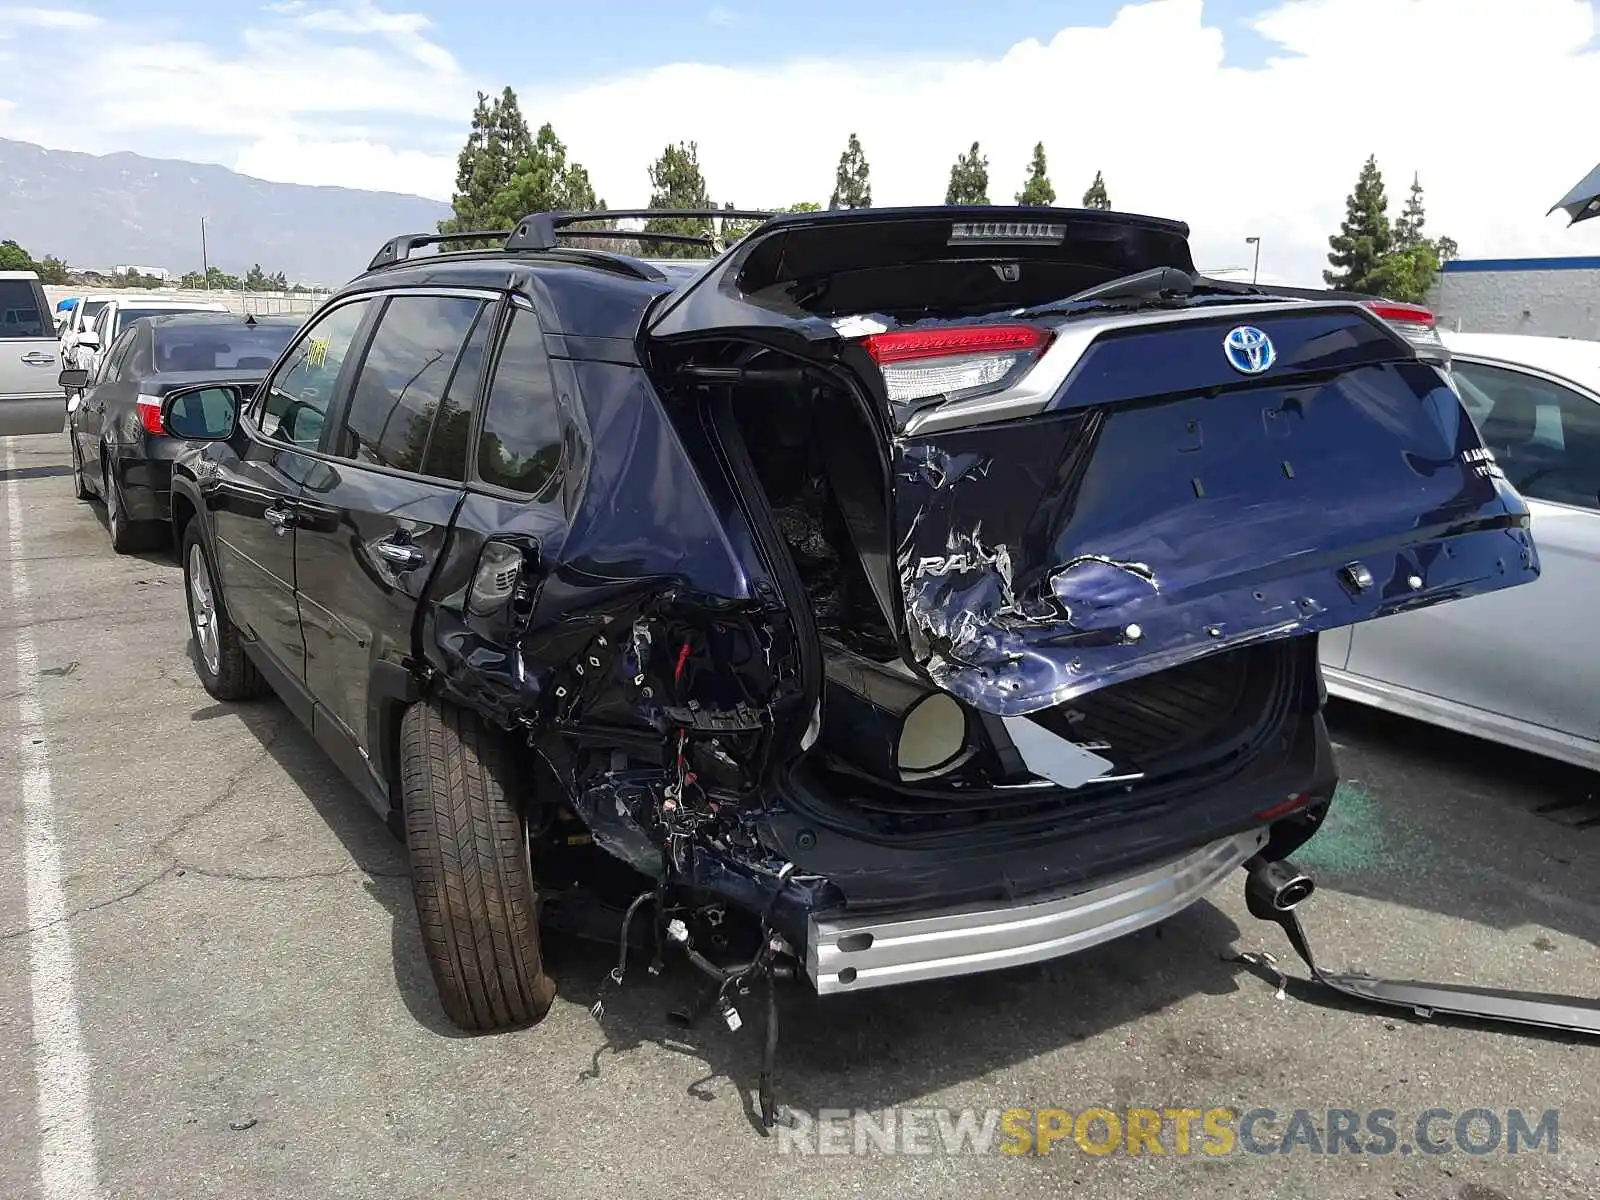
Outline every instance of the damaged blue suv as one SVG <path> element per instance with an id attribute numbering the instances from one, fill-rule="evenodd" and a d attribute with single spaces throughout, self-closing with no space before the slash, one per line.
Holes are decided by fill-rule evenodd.
<path id="1" fill-rule="evenodd" d="M 399 236 L 309 321 L 260 385 L 202 385 L 167 396 L 164 422 L 192 443 L 173 467 L 172 501 L 201 679 L 222 700 L 276 691 L 408 844 L 422 934 L 445 1011 L 462 1028 L 485 1030 L 538 1020 L 555 994 L 540 955 L 540 923 L 618 939 L 623 947 L 678 947 L 712 978 L 725 1016 L 738 987 L 793 973 L 824 995 L 988 970 L 1056 957 L 1172 916 L 1240 866 L 1277 865 L 1320 827 L 1336 784 L 1315 641 L 1326 630 L 1534 580 L 1538 570 L 1527 510 L 1483 446 L 1448 377 L 1360 303 L 1282 297 L 1197 276 L 1183 223 L 1098 210 L 935 207 L 780 214 L 706 261 L 649 259 L 597 248 L 591 239 L 700 240 L 596 227 L 596 214 L 531 214 L 513 231 L 461 235 L 494 247 L 439 251 L 444 235 Z"/>

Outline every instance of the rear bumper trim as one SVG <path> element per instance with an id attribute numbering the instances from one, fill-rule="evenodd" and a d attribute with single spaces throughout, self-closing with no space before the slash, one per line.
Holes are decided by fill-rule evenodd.
<path id="1" fill-rule="evenodd" d="M 1172 861 L 1063 895 L 1004 906 L 977 906 L 888 915 L 832 918 L 812 916 L 807 933 L 807 973 L 818 993 L 824 995 L 961 975 L 1040 962 L 1073 953 L 1162 921 L 1189 907 L 1267 843 L 1268 829 L 1255 828 L 1200 848 Z"/>

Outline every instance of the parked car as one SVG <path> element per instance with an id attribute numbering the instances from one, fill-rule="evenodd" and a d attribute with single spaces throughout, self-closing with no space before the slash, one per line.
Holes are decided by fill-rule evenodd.
<path id="1" fill-rule="evenodd" d="M 257 388 L 210 384 L 167 394 L 164 425 L 192 443 L 173 462 L 172 499 L 200 680 L 224 701 L 275 691 L 407 842 L 424 945 L 447 1014 L 468 1030 L 538 1020 L 554 995 L 540 952 L 539 921 L 630 939 L 627 915 L 649 904 L 656 930 L 721 986 L 788 966 L 824 995 L 1039 962 L 1177 913 L 1242 864 L 1271 869 L 1318 830 L 1337 783 L 1315 650 L 1318 633 L 1536 578 L 1526 506 L 1496 473 L 1445 374 L 1363 305 L 1272 297 L 1197 280 L 1183 223 L 1126 214 L 983 206 L 789 213 L 768 220 L 711 263 L 659 264 L 561 242 L 577 215 L 530 214 L 497 250 L 414 254 L 445 235 L 401 235 L 320 309 Z M 708 957 L 739 917 L 761 932 L 743 969 Z"/>
<path id="2" fill-rule="evenodd" d="M 54 334 L 50 308 L 37 274 L 32 271 L 0 271 L 0 436 L 60 432 L 66 412 L 60 391 L 54 385 L 57 370 L 58 344 Z"/>
<path id="3" fill-rule="evenodd" d="M 58 337 L 60 344 L 60 361 L 63 369 L 76 365 L 76 349 L 79 336 L 92 329 L 96 318 L 112 297 L 101 294 L 93 296 L 68 297 L 72 304 L 66 311 L 65 322 L 58 324 Z"/>
<path id="4" fill-rule="evenodd" d="M 1492 456 L 1481 468 L 1508 479 L 1527 501 L 1543 567 L 1538 584 L 1366 624 L 1322 637 L 1320 656 L 1333 695 L 1592 769 L 1600 769 L 1600 669 L 1589 608 L 1600 595 L 1600 342 L 1539 336 L 1447 333 L 1454 381 Z"/>
<path id="5" fill-rule="evenodd" d="M 226 313 L 230 311 L 222 302 L 183 300 L 144 295 L 109 297 L 92 318 L 92 324 L 78 331 L 72 345 L 66 352 L 65 368 L 88 370 L 93 377 L 103 353 L 129 324 L 141 318 L 169 313 L 196 312 Z"/>
<path id="6" fill-rule="evenodd" d="M 68 426 L 75 493 L 79 499 L 99 498 L 105 503 L 112 546 L 122 554 L 154 544 L 168 528 L 171 460 L 180 447 L 161 421 L 161 402 L 166 393 L 206 379 L 242 384 L 259 383 L 301 323 L 294 317 L 246 317 L 224 311 L 164 315 L 136 320 L 124 326 L 93 375 L 81 368 L 62 371 L 59 386 L 84 392 L 80 401 L 72 403 Z"/>

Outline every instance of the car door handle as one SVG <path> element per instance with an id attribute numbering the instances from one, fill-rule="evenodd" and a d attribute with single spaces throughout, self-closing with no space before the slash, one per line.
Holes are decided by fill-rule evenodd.
<path id="1" fill-rule="evenodd" d="M 421 551 L 414 546 L 390 538 L 377 542 L 374 548 L 378 556 L 387 562 L 402 569 L 413 569 L 423 564 L 425 558 Z"/>
<path id="2" fill-rule="evenodd" d="M 35 366 L 49 366 L 54 364 L 56 360 L 55 356 L 38 351 L 32 351 L 21 356 L 20 361 L 26 365 Z"/>
<path id="3" fill-rule="evenodd" d="M 276 532 L 281 536 L 296 524 L 296 514 L 280 502 L 264 510 L 263 516 L 266 521 L 275 528 Z"/>

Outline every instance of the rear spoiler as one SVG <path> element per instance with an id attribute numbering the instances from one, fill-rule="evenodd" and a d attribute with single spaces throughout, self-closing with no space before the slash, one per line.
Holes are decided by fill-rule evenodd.
<path id="1" fill-rule="evenodd" d="M 1177 220 L 1103 210 L 987 205 L 948 205 L 838 210 L 779 214 L 754 230 L 699 277 L 660 302 L 648 318 L 646 333 L 667 340 L 713 330 L 779 328 L 812 339 L 832 335 L 832 326 L 815 303 L 838 281 L 861 280 L 874 272 L 889 273 L 924 264 L 993 264 L 996 270 L 1070 262 L 1110 278 L 1163 266 L 1195 275 L 1187 224 Z M 874 311 L 867 300 L 858 311 Z M 859 286 L 843 283 L 859 296 Z"/>

